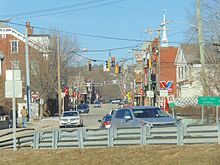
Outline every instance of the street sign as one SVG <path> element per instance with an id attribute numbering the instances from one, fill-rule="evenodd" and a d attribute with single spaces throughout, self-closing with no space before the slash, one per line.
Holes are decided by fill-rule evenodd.
<path id="1" fill-rule="evenodd" d="M 220 105 L 220 96 L 199 96 L 198 99 L 198 104 L 201 105 L 216 105 L 216 106 Z"/>
<path id="2" fill-rule="evenodd" d="M 175 103 L 174 102 L 170 102 L 172 103 L 169 103 L 169 107 L 172 107 L 170 108 L 175 107 Z"/>
<path id="3" fill-rule="evenodd" d="M 160 97 L 168 97 L 168 90 L 160 90 Z"/>
<path id="4" fill-rule="evenodd" d="M 5 98 L 13 98 L 13 81 L 5 81 Z M 15 85 L 15 98 L 22 98 L 22 81 L 14 81 Z"/>
<path id="5" fill-rule="evenodd" d="M 153 98 L 154 96 L 154 92 L 152 91 L 147 91 L 147 97 Z"/>

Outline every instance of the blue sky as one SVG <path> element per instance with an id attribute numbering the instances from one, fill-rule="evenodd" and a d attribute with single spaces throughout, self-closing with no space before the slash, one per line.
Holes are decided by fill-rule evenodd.
<path id="1" fill-rule="evenodd" d="M 31 22 L 31 25 L 50 29 L 54 29 L 76 33 L 79 33 L 112 37 L 141 40 L 149 40 L 149 34 L 145 33 L 144 30 L 149 29 L 158 29 L 162 20 L 164 8 L 168 11 L 166 13 L 167 20 L 182 22 L 187 24 L 189 12 L 194 12 L 193 6 L 194 0 L 123 0 L 119 1 L 115 0 L 65 0 L 60 1 L 50 0 L 11 0 L 7 1 L 2 1 L 1 6 L 0 15 L 2 19 L 7 18 L 12 18 L 20 13 L 24 13 L 28 12 L 73 5 L 73 7 L 58 11 L 65 11 L 61 14 L 51 15 L 44 16 L 14 19 L 13 22 L 24 24 L 27 20 Z M 95 50 L 116 48 L 121 47 L 134 46 L 140 44 L 140 41 L 125 41 L 88 37 L 77 35 L 78 40 L 81 48 L 88 48 L 88 50 Z M 186 25 L 178 23 L 171 23 L 166 27 L 169 29 L 168 34 L 169 45 L 177 46 L 180 43 L 185 39 L 184 35 L 187 28 Z M 90 53 L 86 52 L 82 54 L 89 58 L 105 60 L 107 59 L 109 52 L 102 52 Z M 127 57 L 130 47 L 129 49 L 113 50 L 112 53 L 117 59 Z M 24 27 L 16 27 L 19 31 L 24 33 Z M 46 13 L 40 12 L 37 14 L 44 14 Z M 69 12 L 65 12 L 68 10 L 72 10 Z M 24 16 L 31 16 L 29 14 Z M 78 7 L 74 6 L 74 5 L 78 5 Z M 156 36 L 156 33 L 152 34 Z M 36 28 L 35 31 L 37 33 Z"/>

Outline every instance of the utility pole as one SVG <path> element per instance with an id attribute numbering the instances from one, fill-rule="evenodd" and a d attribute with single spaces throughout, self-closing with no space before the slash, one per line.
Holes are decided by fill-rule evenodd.
<path id="1" fill-rule="evenodd" d="M 160 103 L 160 28 L 158 31 L 158 61 L 157 68 L 158 66 L 157 71 L 157 92 L 158 98 L 157 100 L 158 104 L 157 102 L 158 105 L 156 106 L 161 106 L 159 105 Z"/>
<path id="2" fill-rule="evenodd" d="M 202 79 L 203 95 L 207 95 L 208 94 L 207 92 L 205 78 L 206 77 L 205 74 L 205 61 L 204 46 L 203 36 L 202 27 L 202 20 L 200 12 L 200 0 L 197 0 L 196 2 L 196 6 L 197 20 L 198 36 L 199 48 L 200 54 L 201 70 L 202 68 L 201 75 Z"/>
<path id="3" fill-rule="evenodd" d="M 58 81 L 58 106 L 59 116 L 61 116 L 61 86 L 60 82 L 61 84 L 60 77 L 60 36 L 59 34 L 57 39 L 55 37 L 56 42 L 57 41 L 57 46 L 58 44 L 57 49 L 57 67 Z"/>
<path id="4" fill-rule="evenodd" d="M 134 107 L 135 96 L 134 93 L 135 89 L 134 91 L 135 87 L 134 88 L 135 83 L 134 85 L 135 76 L 134 73 L 135 75 L 134 70 L 134 61 L 132 56 L 132 103 Z"/>
<path id="5" fill-rule="evenodd" d="M 31 109 L 31 103 L 30 88 L 30 79 L 29 74 L 30 76 L 29 69 L 29 59 L 28 44 L 28 30 L 26 25 L 25 40 L 25 55 L 26 59 L 25 57 L 26 63 L 26 87 L 27 103 L 27 107 L 29 118 L 29 122 L 32 118 Z"/>

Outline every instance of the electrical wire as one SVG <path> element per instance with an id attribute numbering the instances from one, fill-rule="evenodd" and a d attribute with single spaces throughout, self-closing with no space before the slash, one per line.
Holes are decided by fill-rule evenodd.
<path id="1" fill-rule="evenodd" d="M 117 1 L 103 3 L 101 4 L 94 5 L 92 6 L 84 7 L 76 9 L 68 10 L 64 11 L 54 12 L 44 14 L 40 14 L 31 16 L 21 17 L 17 17 L 11 18 L 11 20 L 18 19 L 22 19 L 27 18 L 31 19 L 29 18 L 45 17 L 43 16 L 58 15 L 65 14 L 75 12 L 73 11 L 78 11 L 88 9 L 97 7 L 102 6 L 104 6 L 116 3 L 123 1 L 125 0 L 115 0 Z M 86 5 L 88 5 L 87 3 Z"/>
<path id="2" fill-rule="evenodd" d="M 30 26 L 36 29 L 47 31 L 49 31 L 63 33 L 78 35 L 88 37 L 100 38 L 104 39 L 117 40 L 123 41 L 138 42 L 153 42 L 149 40 L 134 39 L 130 38 L 111 37 L 109 36 L 99 35 L 87 34 L 83 33 L 73 32 L 58 30 L 45 28 L 44 27 L 34 26 Z M 10 21 L 9 21 L 6 23 L 18 26 L 21 26 L 26 27 L 26 25 L 25 24 L 17 23 Z M 175 43 L 180 44 L 180 42 L 174 41 L 168 41 L 168 43 Z"/>
<path id="3" fill-rule="evenodd" d="M 91 4 L 96 3 L 101 0 L 91 0 L 89 1 L 83 2 L 71 5 L 67 5 L 59 7 L 50 8 L 39 10 L 32 11 L 19 13 L 8 15 L 2 15 L 2 17 L 16 17 L 25 15 L 36 14 L 48 12 L 52 12 L 54 11 L 66 9 L 75 7 Z"/>

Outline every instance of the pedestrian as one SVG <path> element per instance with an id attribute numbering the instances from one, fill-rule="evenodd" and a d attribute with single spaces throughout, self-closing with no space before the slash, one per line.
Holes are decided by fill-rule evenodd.
<path id="1" fill-rule="evenodd" d="M 25 128 L 26 128 L 27 116 L 28 115 L 27 110 L 24 105 L 22 109 L 21 109 L 22 123 L 22 127 Z"/>

